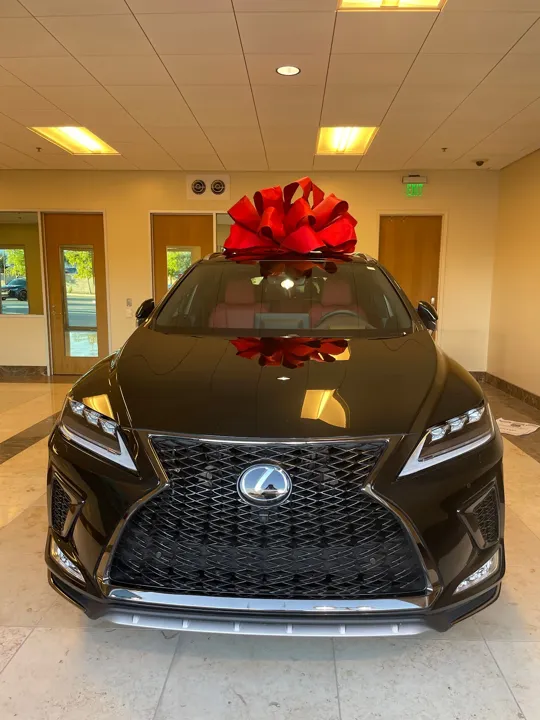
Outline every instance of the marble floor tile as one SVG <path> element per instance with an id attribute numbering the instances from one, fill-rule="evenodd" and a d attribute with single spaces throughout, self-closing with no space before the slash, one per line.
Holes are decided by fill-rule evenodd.
<path id="1" fill-rule="evenodd" d="M 32 506 L 25 510 L 10 523 L 0 530 L 0 553 L 38 553 L 44 551 L 48 527 L 47 508 L 42 506 Z"/>
<path id="2" fill-rule="evenodd" d="M 442 640 L 437 643 L 424 643 L 419 640 L 404 638 L 400 641 L 391 639 L 335 640 L 335 649 L 341 720 L 488 720 L 516 720 L 520 717 L 519 708 L 497 666 L 484 642 L 454 642 Z"/>
<path id="3" fill-rule="evenodd" d="M 0 626 L 9 627 L 32 627 L 36 625 L 44 614 L 59 597 L 48 584 L 46 567 L 43 557 L 43 549 L 39 552 L 21 554 L 9 548 L 4 549 L 0 547 L 0 604 Z"/>
<path id="4" fill-rule="evenodd" d="M 507 570 L 502 585 L 501 595 L 495 603 L 476 615 L 475 619 L 483 637 L 487 640 L 540 641 L 540 569 L 538 562 L 534 565 L 512 564 L 507 566 Z"/>
<path id="5" fill-rule="evenodd" d="M 540 717 L 540 694 L 539 690 L 540 672 L 540 643 L 534 642 L 495 642 L 488 642 L 488 646 L 505 677 L 511 690 L 527 720 L 535 720 Z"/>
<path id="6" fill-rule="evenodd" d="M 0 674 L 7 665 L 19 649 L 31 632 L 31 628 L 23 628 L 11 627 L 13 628 L 0 627 Z"/>
<path id="7" fill-rule="evenodd" d="M 258 720 L 339 720 L 339 711 L 337 701 L 332 642 L 328 639 L 214 636 L 181 633 L 177 650 L 156 715 L 155 720 L 199 719 L 210 720 L 235 720 L 252 718 Z"/>
<path id="8" fill-rule="evenodd" d="M 0 505 L 0 530 L 8 524 L 19 515 L 26 509 L 26 505 L 20 505 L 13 504 L 9 505 Z M 0 490 L 0 502 L 4 499 L 2 496 L 1 489 Z"/>
<path id="9" fill-rule="evenodd" d="M 87 720 L 94 718 L 101 720 L 153 720 L 156 707 L 172 660 L 178 637 L 167 638 L 159 631 L 97 629 L 93 630 L 36 628 L 0 676 L 0 717 L 5 720 Z M 187 679 L 183 678 L 180 684 L 185 689 Z"/>

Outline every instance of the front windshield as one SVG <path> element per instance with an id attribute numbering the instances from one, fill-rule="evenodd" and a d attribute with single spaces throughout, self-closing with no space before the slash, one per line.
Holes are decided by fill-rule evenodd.
<path id="1" fill-rule="evenodd" d="M 402 335 L 412 330 L 412 319 L 400 297 L 386 276 L 377 266 L 358 262 L 318 261 L 284 261 L 207 262 L 196 265 L 178 285 L 159 313 L 154 326 L 159 331 L 209 335 L 239 335 L 258 336 L 295 335 L 303 337 L 321 337 L 330 335 L 338 337 L 370 336 L 387 337 Z"/>

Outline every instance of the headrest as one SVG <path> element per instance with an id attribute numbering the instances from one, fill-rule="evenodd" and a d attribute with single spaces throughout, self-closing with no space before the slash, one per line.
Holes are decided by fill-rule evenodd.
<path id="1" fill-rule="evenodd" d="M 253 304 L 255 296 L 254 288 L 249 278 L 246 277 L 242 279 L 236 279 L 228 282 L 225 292 L 225 303 L 229 305 L 234 305 Z"/>
<path id="2" fill-rule="evenodd" d="M 339 277 L 334 276 L 327 279 L 323 286 L 321 297 L 321 304 L 324 306 L 349 306 L 353 304 L 351 287 L 348 278 Z"/>

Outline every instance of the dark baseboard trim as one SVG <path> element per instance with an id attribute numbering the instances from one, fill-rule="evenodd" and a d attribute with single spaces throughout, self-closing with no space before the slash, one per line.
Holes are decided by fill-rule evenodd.
<path id="1" fill-rule="evenodd" d="M 482 382 L 486 381 L 486 377 L 487 373 L 484 371 L 470 371 L 470 373 L 478 382 Z"/>
<path id="2" fill-rule="evenodd" d="M 12 366 L 0 365 L 0 382 L 7 381 L 7 382 L 27 378 L 32 378 L 47 376 L 47 366 Z"/>
<path id="3" fill-rule="evenodd" d="M 522 401 L 540 411 L 540 396 L 537 395 L 487 372 L 485 375 L 485 382 Z"/>

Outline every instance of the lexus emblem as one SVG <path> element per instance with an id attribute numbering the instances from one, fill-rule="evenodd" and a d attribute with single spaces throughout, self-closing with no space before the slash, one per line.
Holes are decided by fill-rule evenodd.
<path id="1" fill-rule="evenodd" d="M 266 508 L 281 504 L 289 498 L 292 490 L 292 483 L 288 474 L 280 467 L 276 465 L 266 464 L 262 465 L 255 465 L 248 468 L 240 475 L 238 482 L 238 491 L 242 500 L 254 506 Z"/>

